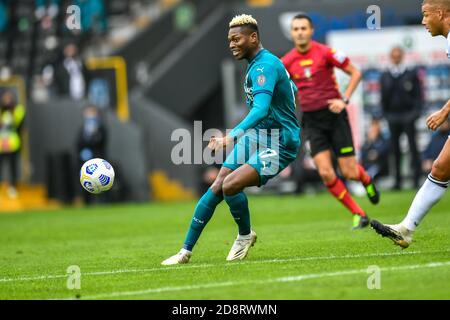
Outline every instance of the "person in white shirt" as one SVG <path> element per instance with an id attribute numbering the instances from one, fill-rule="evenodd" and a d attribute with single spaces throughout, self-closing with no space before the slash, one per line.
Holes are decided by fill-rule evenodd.
<path id="1" fill-rule="evenodd" d="M 411 243 L 414 232 L 424 217 L 430 210 L 443 196 L 449 184 L 450 176 L 450 140 L 447 140 L 439 156 L 433 163 L 432 169 L 427 179 L 417 193 L 413 201 L 405 218 L 399 224 L 391 225 L 383 224 L 375 220 L 371 220 L 371 225 L 377 233 L 392 240 L 396 244 L 403 248 L 407 248 Z M 450 43 L 450 0 L 424 0 L 422 4 L 422 10 L 423 18 L 422 23 L 433 37 L 438 36 L 443 36 L 448 38 L 447 54 L 449 53 Z M 426 121 L 427 127 L 434 131 L 440 127 L 447 119 L 450 114 L 450 99 L 439 111 L 435 112 L 428 117 Z"/>
<path id="2" fill-rule="evenodd" d="M 407 68 L 404 62 L 404 51 L 401 47 L 397 46 L 391 49 L 390 55 L 391 63 L 388 69 L 382 73 L 380 80 L 381 96 L 381 101 L 384 118 L 388 121 L 391 138 L 391 147 L 394 155 L 395 173 L 395 184 L 394 189 L 399 190 L 402 188 L 402 181 L 401 166 L 402 154 L 400 146 L 401 135 L 405 134 L 408 140 L 409 149 L 409 153 L 411 157 L 411 163 L 410 170 L 415 188 L 419 188 L 419 180 L 421 175 L 420 164 L 420 158 L 417 145 L 416 120 L 420 117 L 423 103 L 423 96 L 419 78 L 417 72 L 414 68 Z"/>
<path id="3" fill-rule="evenodd" d="M 63 57 L 53 64 L 45 67 L 43 71 L 43 76 L 48 84 L 53 84 L 56 90 L 56 93 L 61 96 L 67 96 L 74 100 L 80 100 L 85 97 L 87 85 L 87 70 L 82 60 L 79 56 L 77 47 L 74 43 L 70 43 L 63 48 Z"/>

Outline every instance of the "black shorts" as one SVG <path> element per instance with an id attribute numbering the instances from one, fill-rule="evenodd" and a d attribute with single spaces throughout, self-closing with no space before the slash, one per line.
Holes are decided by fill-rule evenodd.
<path id="1" fill-rule="evenodd" d="M 309 142 L 311 150 L 311 156 L 313 157 L 318 153 L 327 150 L 332 150 L 337 157 L 355 156 L 355 152 L 353 142 L 351 128 L 349 123 L 347 111 L 345 110 L 338 114 L 336 114 L 327 109 L 323 109 L 315 112 L 307 112 L 303 113 L 302 124 L 305 135 L 305 140 Z"/>

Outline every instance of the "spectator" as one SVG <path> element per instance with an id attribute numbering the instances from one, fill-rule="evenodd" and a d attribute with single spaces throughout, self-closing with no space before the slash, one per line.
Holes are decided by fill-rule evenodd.
<path id="1" fill-rule="evenodd" d="M 427 147 L 422 154 L 422 172 L 429 173 L 431 170 L 433 162 L 437 158 L 441 151 L 444 145 L 448 139 L 450 134 L 450 120 L 445 121 L 438 130 L 432 134 L 431 139 Z"/>
<path id="2" fill-rule="evenodd" d="M 87 69 L 78 54 L 78 48 L 75 44 L 71 43 L 64 47 L 63 52 L 63 57 L 51 65 L 46 66 L 43 71 L 43 77 L 48 85 L 53 85 L 56 90 L 56 93 L 61 96 L 68 96 L 75 100 L 79 100 L 84 98 L 86 93 L 87 79 Z"/>
<path id="3" fill-rule="evenodd" d="M 105 158 L 106 153 L 107 131 L 101 118 L 98 109 L 92 105 L 88 105 L 83 112 L 83 124 L 78 136 L 77 145 L 78 168 L 81 168 L 84 162 L 93 158 Z M 87 192 L 82 192 L 86 203 L 90 203 L 92 199 Z"/>
<path id="4" fill-rule="evenodd" d="M 11 80 L 12 74 L 11 68 L 9 66 L 5 65 L 0 67 L 0 81 L 7 82 L 10 80 Z"/>
<path id="5" fill-rule="evenodd" d="M 6 31 L 9 19 L 8 10 L 8 8 L 5 0 L 0 0 L 0 33 Z"/>
<path id="6" fill-rule="evenodd" d="M 95 34 L 104 34 L 107 29 L 107 25 L 106 12 L 105 5 L 103 0 L 76 0 L 74 4 L 80 7 L 81 21 L 82 32 L 91 32 Z"/>
<path id="7" fill-rule="evenodd" d="M 400 189 L 402 181 L 401 172 L 401 161 L 400 138 L 403 132 L 407 135 L 412 161 L 413 185 L 417 189 L 420 176 L 420 165 L 418 149 L 417 148 L 415 123 L 421 113 L 422 103 L 422 94 L 419 80 L 416 71 L 407 69 L 403 62 L 404 54 L 403 49 L 399 47 L 395 47 L 390 51 L 391 65 L 387 71 L 383 72 L 380 80 L 381 88 L 381 99 L 384 115 L 388 122 L 391 134 L 391 141 L 395 159 L 396 175 L 395 189 Z"/>
<path id="8" fill-rule="evenodd" d="M 16 103 L 14 95 L 11 91 L 6 91 L 1 95 L 0 104 L 0 176 L 2 171 L 2 165 L 5 161 L 9 164 L 10 180 L 10 184 L 8 188 L 8 196 L 11 198 L 17 198 L 18 167 L 18 158 L 21 147 L 21 142 L 20 131 L 25 115 L 25 109 L 23 105 Z"/>
<path id="9" fill-rule="evenodd" d="M 380 120 L 374 117 L 371 122 L 369 129 L 367 133 L 367 138 L 364 144 L 361 149 L 361 161 L 363 165 L 371 176 L 376 179 L 380 176 L 388 173 L 388 167 L 389 157 L 388 159 L 390 145 L 388 140 L 382 133 L 381 129 Z"/>
<path id="10" fill-rule="evenodd" d="M 38 20 L 40 20 L 46 16 L 47 16 L 51 19 L 55 18 L 57 15 L 59 11 L 60 0 L 35 0 L 35 15 Z"/>

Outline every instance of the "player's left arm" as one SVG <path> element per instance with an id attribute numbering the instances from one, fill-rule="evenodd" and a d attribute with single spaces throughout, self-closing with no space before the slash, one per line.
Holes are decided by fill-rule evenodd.
<path id="1" fill-rule="evenodd" d="M 346 67 L 342 69 L 346 74 L 350 76 L 349 83 L 343 95 L 343 99 L 333 99 L 329 100 L 329 107 L 332 112 L 339 113 L 344 110 L 362 78 L 362 74 L 350 61 Z"/>
<path id="2" fill-rule="evenodd" d="M 278 69 L 267 63 L 261 63 L 253 68 L 249 76 L 251 79 L 253 88 L 252 92 L 253 98 L 252 108 L 245 118 L 233 129 L 229 135 L 233 138 L 241 136 L 246 131 L 256 126 L 262 120 L 267 117 L 275 86 L 278 80 Z"/>
<path id="3" fill-rule="evenodd" d="M 360 70 L 354 66 L 350 61 L 346 67 L 342 69 L 346 74 L 350 76 L 350 80 L 348 85 L 344 93 L 344 99 L 345 99 L 349 100 L 353 94 L 356 89 L 362 78 L 362 74 Z"/>
<path id="4" fill-rule="evenodd" d="M 339 113 L 344 110 L 362 78 L 362 74 L 360 70 L 354 66 L 346 55 L 346 54 L 341 51 L 331 49 L 327 56 L 327 60 L 334 66 L 343 70 L 346 74 L 350 76 L 349 83 L 343 95 L 343 99 L 331 99 L 328 101 L 329 105 L 329 108 L 332 112 Z"/>
<path id="5" fill-rule="evenodd" d="M 272 94 L 268 92 L 262 91 L 264 92 L 259 92 L 254 96 L 253 107 L 247 115 L 229 134 L 222 138 L 213 137 L 210 141 L 208 146 L 210 149 L 217 150 L 224 147 L 233 142 L 235 137 L 238 137 L 245 133 L 249 129 L 255 127 L 259 122 L 266 118 L 269 112 L 270 105 L 272 98 Z"/>
<path id="6" fill-rule="evenodd" d="M 212 149 L 217 150 L 233 142 L 235 138 L 242 136 L 246 131 L 254 127 L 268 115 L 274 89 L 278 79 L 278 70 L 269 64 L 262 64 L 253 68 L 253 72 L 249 75 L 252 81 L 253 87 L 253 101 L 251 110 L 243 120 L 226 136 L 222 138 L 212 138 L 209 143 L 208 147 Z"/>

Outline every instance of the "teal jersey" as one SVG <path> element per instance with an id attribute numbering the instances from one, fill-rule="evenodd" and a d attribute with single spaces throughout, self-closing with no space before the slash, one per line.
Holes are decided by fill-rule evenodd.
<path id="1" fill-rule="evenodd" d="M 287 148 L 297 148 L 300 144 L 300 128 L 295 112 L 296 107 L 295 98 L 297 93 L 297 89 L 280 59 L 267 50 L 263 48 L 249 63 L 246 72 L 244 87 L 247 105 L 249 106 L 250 113 L 233 131 L 238 129 L 247 130 L 252 128 L 257 130 L 264 129 L 279 129 L 281 139 L 280 146 Z M 263 111 L 259 111 L 252 110 L 255 106 L 255 101 L 260 93 L 265 93 L 270 100 L 267 108 Z"/>

